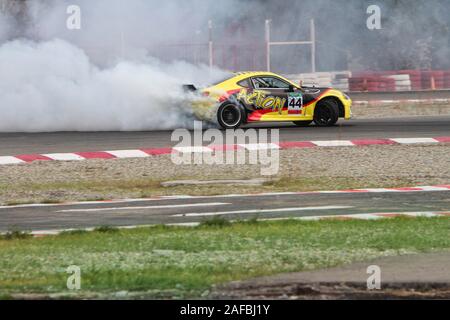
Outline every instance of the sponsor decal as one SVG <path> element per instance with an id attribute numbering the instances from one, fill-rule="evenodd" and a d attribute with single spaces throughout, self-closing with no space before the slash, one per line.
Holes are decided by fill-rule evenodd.
<path id="1" fill-rule="evenodd" d="M 242 89 L 237 96 L 237 99 L 242 101 L 246 104 L 255 106 L 255 109 L 272 110 L 273 112 L 278 111 L 279 114 L 281 114 L 284 106 L 286 103 L 286 99 L 272 95 L 268 92 L 260 90 L 254 90 L 249 93 L 246 89 Z"/>

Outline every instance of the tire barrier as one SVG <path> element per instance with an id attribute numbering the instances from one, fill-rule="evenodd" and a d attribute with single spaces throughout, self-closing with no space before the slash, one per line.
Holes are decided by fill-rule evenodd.
<path id="1" fill-rule="evenodd" d="M 332 87 L 345 92 L 382 92 L 405 91 L 435 90 L 450 89 L 450 70 L 392 70 L 388 71 L 372 71 L 354 72 L 348 71 L 328 72 L 306 73 L 294 75 L 286 75 L 286 77 L 298 83 L 300 82 L 305 86 L 328 87 Z"/>

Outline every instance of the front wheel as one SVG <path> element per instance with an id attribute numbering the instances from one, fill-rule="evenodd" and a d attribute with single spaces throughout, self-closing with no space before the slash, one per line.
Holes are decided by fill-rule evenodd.
<path id="1" fill-rule="evenodd" d="M 236 129 L 240 127 L 245 121 L 245 112 L 241 106 L 235 104 L 230 102 L 226 102 L 219 107 L 217 116 L 220 126 L 224 129 Z"/>
<path id="2" fill-rule="evenodd" d="M 319 102 L 315 109 L 314 116 L 314 123 L 318 126 L 332 126 L 337 123 L 339 116 L 339 109 L 338 105 L 335 101 L 331 100 L 324 100 Z"/>

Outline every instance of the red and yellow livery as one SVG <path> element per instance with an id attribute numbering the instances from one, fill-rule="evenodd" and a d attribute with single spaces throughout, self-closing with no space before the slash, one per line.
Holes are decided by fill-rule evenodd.
<path id="1" fill-rule="evenodd" d="M 330 126 L 336 124 L 339 118 L 350 119 L 352 101 L 344 92 L 330 88 L 321 88 L 300 86 L 281 76 L 270 72 L 243 72 L 234 74 L 222 82 L 201 90 L 202 98 L 195 101 L 193 105 L 194 113 L 199 120 L 216 120 L 224 129 L 233 129 L 247 123 L 256 122 L 293 122 L 300 126 L 308 125 L 313 122 L 319 126 Z"/>

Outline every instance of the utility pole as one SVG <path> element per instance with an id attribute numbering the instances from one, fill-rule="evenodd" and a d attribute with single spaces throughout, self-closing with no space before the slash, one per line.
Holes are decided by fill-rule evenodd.
<path id="1" fill-rule="evenodd" d="M 311 49 L 311 57 L 312 73 L 315 73 L 316 71 L 316 40 L 315 27 L 315 23 L 314 19 L 311 19 L 310 24 L 310 29 Z"/>
<path id="2" fill-rule="evenodd" d="M 214 57 L 213 38 L 213 24 L 212 20 L 210 20 L 208 21 L 209 39 L 208 45 L 209 47 L 209 67 L 212 69 L 214 65 Z"/>
<path id="3" fill-rule="evenodd" d="M 266 68 L 269 73 L 271 70 L 271 29 L 270 31 L 271 24 L 271 20 L 267 19 L 265 22 L 265 32 L 266 52 Z"/>

